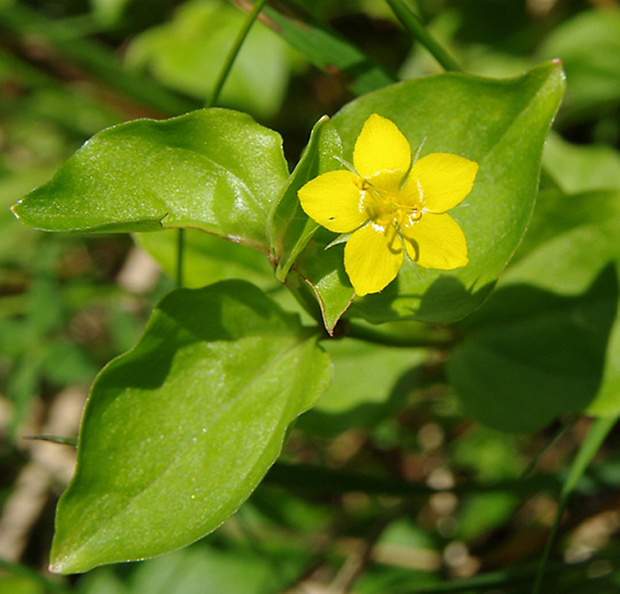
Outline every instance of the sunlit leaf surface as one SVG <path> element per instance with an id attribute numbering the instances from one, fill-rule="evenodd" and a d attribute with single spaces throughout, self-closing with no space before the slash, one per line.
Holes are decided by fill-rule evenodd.
<path id="1" fill-rule="evenodd" d="M 552 62 L 537 67 L 520 78 L 500 81 L 457 74 L 444 74 L 400 83 L 366 95 L 348 104 L 332 120 L 343 141 L 345 159 L 351 162 L 353 146 L 364 122 L 374 112 L 394 121 L 414 148 L 423 142 L 422 155 L 437 152 L 449 152 L 478 162 L 480 167 L 473 189 L 463 205 L 450 211 L 467 236 L 469 265 L 448 273 L 405 264 L 396 280 L 380 293 L 355 300 L 348 313 L 377 323 L 404 317 L 433 322 L 449 322 L 466 315 L 483 302 L 523 236 L 536 197 L 543 143 L 563 94 L 564 80 L 560 64 Z M 299 268 L 313 267 L 307 278 L 315 287 L 325 309 L 341 310 L 341 304 L 331 308 L 332 295 L 337 287 L 349 287 L 343 268 L 341 274 L 334 273 L 332 259 L 317 260 L 316 249 L 324 247 L 311 241 L 299 260 Z"/>
<path id="2" fill-rule="evenodd" d="M 75 477 L 59 503 L 51 564 L 54 572 L 84 572 L 96 565 L 157 555 L 190 543 L 216 528 L 245 501 L 279 454 L 288 424 L 313 404 L 328 385 L 331 368 L 327 356 L 316 344 L 316 335 L 302 328 L 294 315 L 286 314 L 254 286 L 238 281 L 227 281 L 199 290 L 178 290 L 168 295 L 156 309 L 142 338 L 135 348 L 106 366 L 94 385 L 85 412 L 78 446 L 78 464 Z"/>
<path id="3" fill-rule="evenodd" d="M 69 159 L 50 182 L 35 190 L 14 207 L 15 214 L 29 226 L 48 231 L 125 232 L 150 231 L 174 227 L 195 227 L 266 251 L 268 245 L 265 231 L 268 213 L 287 180 L 288 171 L 282 151 L 282 141 L 277 133 L 261 126 L 245 114 L 221 109 L 207 109 L 164 121 L 138 120 L 107 129 L 97 134 Z"/>

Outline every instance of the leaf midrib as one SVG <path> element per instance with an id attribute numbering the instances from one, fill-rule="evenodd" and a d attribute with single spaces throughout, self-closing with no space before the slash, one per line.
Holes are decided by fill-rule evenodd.
<path id="1" fill-rule="evenodd" d="M 140 491 L 127 499 L 127 504 L 117 513 L 108 516 L 105 527 L 95 530 L 88 538 L 84 539 L 78 548 L 63 556 L 65 560 L 75 556 L 81 551 L 87 548 L 90 543 L 99 535 L 111 531 L 109 526 L 113 522 L 118 522 L 119 518 L 127 514 L 129 509 L 133 507 L 140 498 L 177 466 L 179 462 L 189 455 L 189 448 L 178 448 L 184 452 L 179 456 L 171 455 L 172 460 L 160 474 Z M 277 355 L 271 358 L 258 374 L 239 391 L 237 395 L 228 402 L 214 418 L 209 427 L 213 427 L 233 406 L 237 402 L 261 379 L 302 344 L 303 340 L 302 336 L 298 336 L 288 345 L 284 346 Z M 242 476 L 241 480 L 250 474 L 257 464 L 253 464 Z M 201 436 L 207 436 L 210 430 L 207 429 Z"/>

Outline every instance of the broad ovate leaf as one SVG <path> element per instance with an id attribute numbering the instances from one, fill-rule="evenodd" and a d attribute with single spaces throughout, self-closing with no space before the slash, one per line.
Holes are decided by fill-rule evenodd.
<path id="1" fill-rule="evenodd" d="M 617 416 L 620 411 L 620 306 L 617 286 L 620 267 L 620 195 L 617 190 L 595 191 L 569 195 L 554 190 L 541 192 L 527 234 L 489 301 L 460 325 L 465 338 L 456 348 L 447 364 L 448 375 L 469 412 L 485 423 L 501 429 L 527 431 L 536 430 L 563 413 L 583 412 L 599 416 Z M 589 174 L 580 180 L 579 172 L 585 172 L 590 161 L 590 154 L 572 152 L 573 184 L 592 184 Z"/>
<path id="2" fill-rule="evenodd" d="M 471 312 L 484 301 L 522 238 L 531 214 L 537 193 L 542 150 L 548 130 L 560 103 L 564 89 L 564 77 L 560 63 L 554 61 L 537 67 L 517 79 L 495 80 L 454 73 L 449 73 L 398 83 L 356 99 L 341 110 L 332 120 L 343 142 L 345 160 L 351 162 L 354 145 L 365 121 L 375 112 L 394 122 L 407 139 L 413 151 L 424 142 L 420 157 L 433 153 L 450 153 L 478 162 L 479 169 L 472 191 L 460 205 L 450 211 L 467 238 L 469 264 L 453 271 L 427 269 L 405 262 L 397 278 L 380 293 L 356 299 L 346 315 L 362 317 L 374 323 L 406 318 L 430 322 L 451 322 Z M 324 310 L 341 308 L 329 306 L 337 284 L 351 289 L 342 265 L 338 274 L 333 271 L 333 259 L 325 259 L 325 274 L 320 273 L 321 260 L 316 261 L 319 246 L 309 246 L 298 258 L 297 269 L 312 268 L 313 278 L 321 279 L 321 286 L 314 285 Z"/>
<path id="3" fill-rule="evenodd" d="M 246 114 L 222 109 L 204 109 L 164 121 L 143 119 L 111 127 L 95 135 L 64 164 L 50 182 L 36 189 L 12 208 L 14 212 L 25 224 L 47 231 L 121 232 L 149 231 L 175 227 L 195 227 L 267 252 L 266 226 L 268 214 L 289 177 L 282 150 L 282 140 L 277 133 L 258 124 Z"/>
<path id="4" fill-rule="evenodd" d="M 507 287 L 518 284 L 528 284 L 559 295 L 570 297 L 583 295 L 608 266 L 620 272 L 620 191 L 607 191 L 587 192 L 567 196 L 557 192 L 547 192 L 541 195 L 529 230 L 513 261 L 500 284 Z M 595 397 L 588 402 L 587 413 L 600 416 L 617 416 L 620 412 L 620 302 L 616 301 L 617 309 L 604 356 L 603 375 Z"/>
<path id="5" fill-rule="evenodd" d="M 296 316 L 285 313 L 257 288 L 243 281 L 224 281 L 200 290 L 181 289 L 172 292 L 157 306 L 141 340 L 132 350 L 110 363 L 97 378 L 87 404 L 80 433 L 76 475 L 58 505 L 55 534 L 51 556 L 51 570 L 64 573 L 83 572 L 101 564 L 151 557 L 187 545 L 216 528 L 245 501 L 280 453 L 288 424 L 314 404 L 330 380 L 331 368 L 327 355 L 316 344 L 317 333 L 301 326 Z"/>
<path id="6" fill-rule="evenodd" d="M 618 281 L 615 266 L 605 268 L 585 293 L 575 296 L 558 295 L 530 285 L 515 284 L 497 289 L 483 307 L 463 322 L 461 328 L 466 337 L 453 351 L 447 365 L 448 378 L 469 412 L 481 422 L 500 430 L 522 432 L 538 430 L 562 414 L 582 412 L 593 403 L 601 387 L 608 344 L 618 305 Z"/>

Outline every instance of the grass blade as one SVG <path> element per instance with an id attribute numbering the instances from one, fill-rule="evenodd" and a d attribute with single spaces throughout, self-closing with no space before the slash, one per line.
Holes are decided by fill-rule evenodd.
<path id="1" fill-rule="evenodd" d="M 275 7 L 265 7 L 259 19 L 276 32 L 292 46 L 304 54 L 309 61 L 322 70 L 343 77 L 348 88 L 356 94 L 364 94 L 378 89 L 395 82 L 396 78 L 389 74 L 360 50 L 328 27 L 296 8 L 287 6 L 286 12 L 280 4 Z M 255 6 L 247 0 L 229 0 L 247 13 Z"/>

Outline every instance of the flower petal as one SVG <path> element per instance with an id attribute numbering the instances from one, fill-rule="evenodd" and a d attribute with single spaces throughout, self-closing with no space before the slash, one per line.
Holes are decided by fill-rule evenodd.
<path id="1" fill-rule="evenodd" d="M 425 213 L 420 220 L 402 228 L 405 243 L 405 247 L 409 256 L 422 267 L 447 270 L 463 267 L 468 263 L 466 238 L 458 223 L 449 214 L 441 214 Z"/>
<path id="2" fill-rule="evenodd" d="M 472 187 L 479 167 L 477 163 L 468 159 L 456 155 L 445 153 L 432 153 L 420 159 L 413 165 L 406 184 L 405 189 L 411 184 L 421 188 L 424 206 L 429 211 L 435 213 L 443 213 L 460 203 L 469 193 Z"/>
<path id="3" fill-rule="evenodd" d="M 357 173 L 363 178 L 368 179 L 375 177 L 372 184 L 376 186 L 394 186 L 393 190 L 397 189 L 403 177 L 410 167 L 411 161 L 411 150 L 408 141 L 393 122 L 377 114 L 373 114 L 365 122 L 355 144 L 353 156 L 353 164 Z"/>
<path id="4" fill-rule="evenodd" d="M 353 231 L 366 221 L 366 216 L 361 206 L 363 192 L 357 184 L 359 177 L 350 171 L 338 170 L 322 174 L 306 183 L 298 192 L 301 205 L 306 214 L 322 226 L 334 232 L 345 233 Z"/>
<path id="5" fill-rule="evenodd" d="M 346 244 L 344 256 L 345 269 L 357 295 L 380 292 L 396 277 L 404 259 L 404 253 L 402 243 L 393 225 L 382 227 L 376 224 L 370 223 L 354 233 Z"/>

